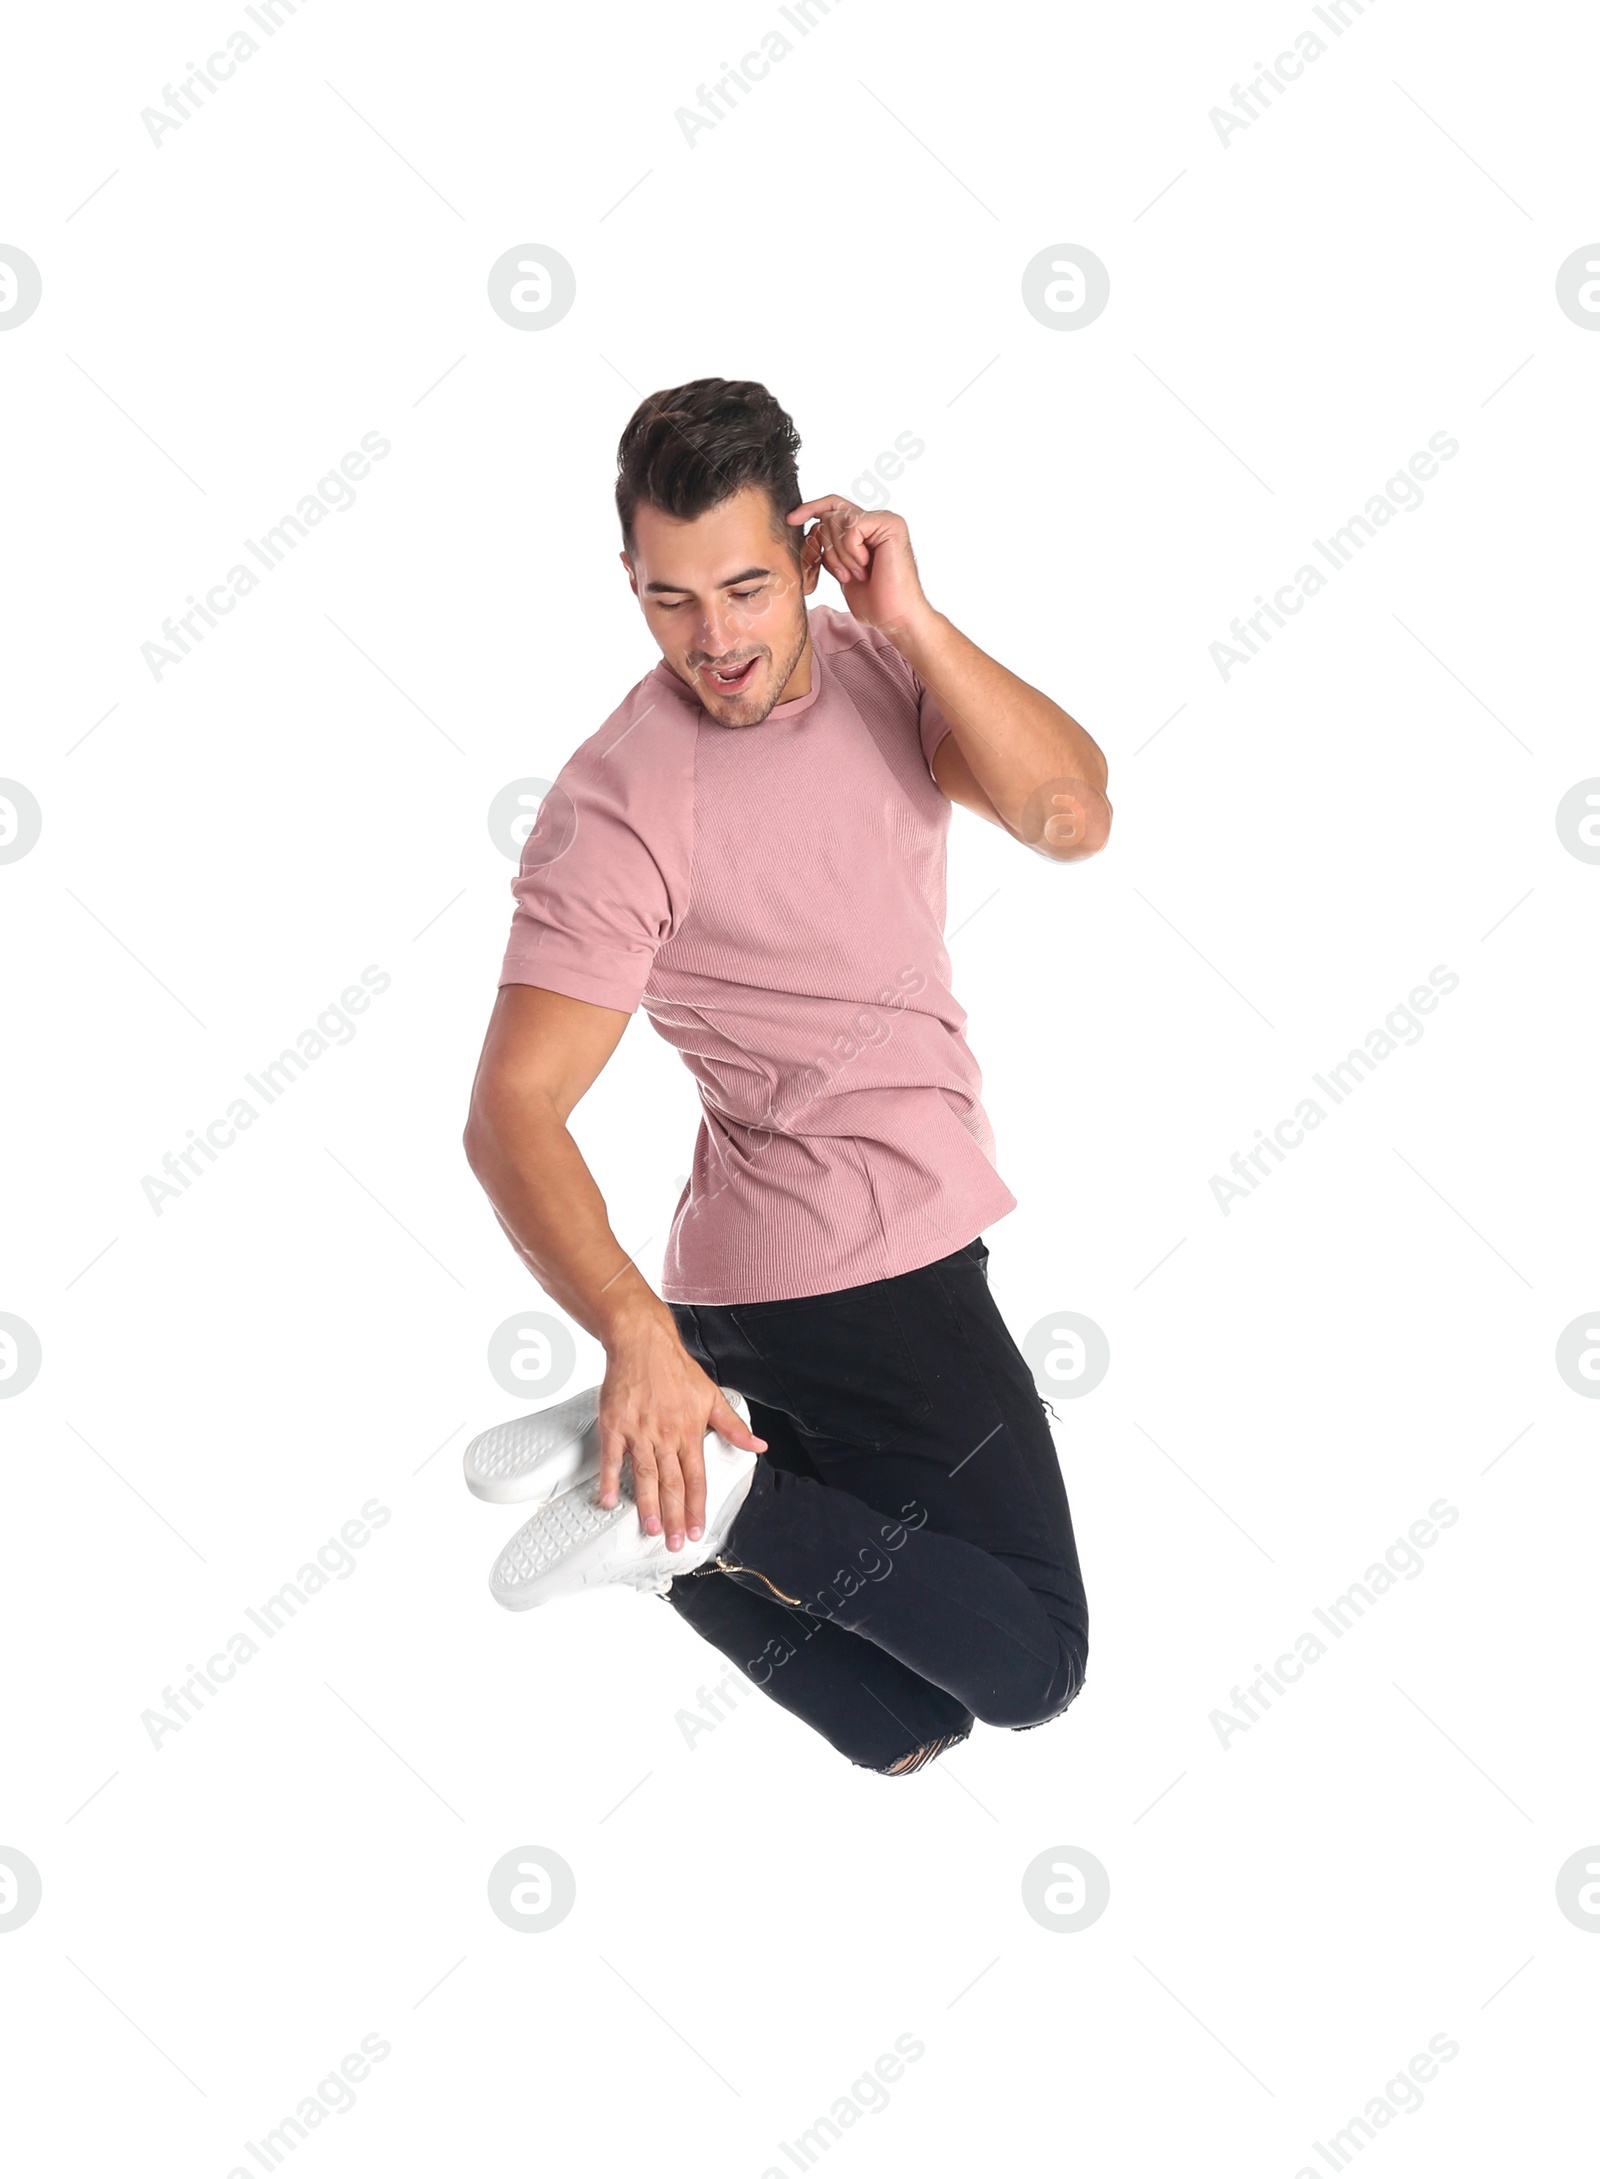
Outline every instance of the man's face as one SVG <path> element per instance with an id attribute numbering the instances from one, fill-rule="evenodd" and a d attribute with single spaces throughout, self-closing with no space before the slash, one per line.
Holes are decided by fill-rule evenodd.
<path id="1" fill-rule="evenodd" d="M 770 497 L 760 486 L 748 485 L 700 517 L 685 522 L 643 502 L 635 511 L 633 553 L 621 555 L 632 587 L 666 663 L 691 688 L 710 717 L 728 727 L 757 725 L 780 703 L 809 689 L 809 637 L 804 600 L 817 581 L 815 567 L 802 574 L 798 558 L 798 525 L 787 541 Z"/>

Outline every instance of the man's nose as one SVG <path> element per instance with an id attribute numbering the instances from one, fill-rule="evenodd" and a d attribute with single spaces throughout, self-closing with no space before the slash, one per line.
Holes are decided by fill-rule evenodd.
<path id="1" fill-rule="evenodd" d="M 736 607 L 725 605 L 706 609 L 701 618 L 696 633 L 698 647 L 712 659 L 720 659 L 739 648 L 747 633 L 746 624 Z"/>

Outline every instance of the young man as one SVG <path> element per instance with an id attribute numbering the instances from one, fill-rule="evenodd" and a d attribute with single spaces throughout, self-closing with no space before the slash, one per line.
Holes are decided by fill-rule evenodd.
<path id="1" fill-rule="evenodd" d="M 891 1775 L 914 1770 L 983 1722 L 1020 1729 L 1057 1716 L 1083 1684 L 1088 1622 L 1066 1495 L 1037 1389 L 988 1292 L 982 1229 L 1016 1204 L 999 1176 L 943 940 L 945 838 L 954 801 L 1053 861 L 1078 861 L 1103 847 L 1111 820 L 1101 750 L 1059 706 L 985 655 L 924 597 L 904 519 L 832 496 L 800 502 L 793 423 L 762 385 L 705 378 L 644 400 L 621 438 L 617 494 L 627 576 L 663 658 L 570 760 L 543 801 L 512 889 L 517 905 L 464 1139 L 469 1159 L 511 1241 L 544 1290 L 606 1349 L 602 1387 L 474 1441 L 467 1476 L 480 1495 L 545 1502 L 504 1553 L 491 1585 L 516 1607 L 606 1580 L 654 1590 L 739 1668 L 857 1764 Z M 640 1005 L 697 1076 L 704 1113 L 657 1296 L 618 1243 L 567 1121 Z M 805 605 L 824 567 L 839 583 L 849 612 Z"/>

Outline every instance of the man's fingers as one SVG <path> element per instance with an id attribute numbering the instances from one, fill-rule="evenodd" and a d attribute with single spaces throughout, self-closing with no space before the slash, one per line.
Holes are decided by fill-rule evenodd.
<path id="1" fill-rule="evenodd" d="M 709 1414 L 708 1425 L 729 1442 L 745 1450 L 758 1453 L 767 1450 L 767 1442 L 754 1434 L 728 1402 L 719 1394 Z"/>
<path id="2" fill-rule="evenodd" d="M 786 518 L 787 522 L 793 523 L 831 514 L 841 509 L 851 509 L 854 505 L 837 494 L 829 494 L 817 499 L 806 502 L 791 511 Z"/>
<path id="3" fill-rule="evenodd" d="M 854 578 L 855 570 L 851 564 L 845 548 L 834 533 L 829 531 L 824 534 L 823 553 L 824 563 L 839 582 L 843 584 Z"/>
<path id="4" fill-rule="evenodd" d="M 685 1489 L 678 1456 L 664 1449 L 658 1453 L 658 1471 L 661 1528 L 670 1550 L 681 1549 L 684 1539 L 685 1523 L 684 1519 Z"/>
<path id="5" fill-rule="evenodd" d="M 689 1540 L 698 1540 L 704 1531 L 706 1491 L 703 1453 L 700 1443 L 685 1447 L 680 1454 L 680 1463 L 684 1484 L 684 1506 L 685 1530 Z"/>
<path id="6" fill-rule="evenodd" d="M 863 572 L 868 556 L 857 529 L 858 513 L 852 506 L 839 506 L 823 518 L 824 531 L 831 546 L 853 573 Z"/>
<path id="7" fill-rule="evenodd" d="M 602 1427 L 600 1479 L 600 1504 L 608 1509 L 616 1504 L 619 1495 L 621 1466 L 626 1448 L 626 1441 L 620 1432 Z"/>
<path id="8" fill-rule="evenodd" d="M 817 518 L 819 527 L 810 535 L 819 539 L 825 563 L 840 583 L 865 577 L 869 571 L 870 553 L 860 534 L 861 509 L 835 493 L 806 503 L 790 512 L 786 519 L 791 525 Z"/>
<path id="9" fill-rule="evenodd" d="M 650 1535 L 661 1533 L 657 1468 L 653 1450 L 637 1446 L 633 1450 L 633 1471 L 634 1495 L 642 1528 Z"/>
<path id="10" fill-rule="evenodd" d="M 673 1553 L 704 1534 L 707 1496 L 703 1441 L 706 1430 L 715 1430 L 729 1443 L 754 1454 L 767 1451 L 767 1441 L 755 1435 L 715 1384 L 706 1421 L 697 1428 L 692 1419 L 685 1424 L 683 1408 L 673 1401 L 653 1418 L 626 1412 L 620 1425 L 601 1422 L 600 1504 L 609 1508 L 619 1503 L 624 1459 L 632 1470 L 630 1486 L 643 1533 L 663 1537 Z"/>
<path id="11" fill-rule="evenodd" d="M 841 518 L 839 528 L 844 553 L 854 575 L 865 579 L 870 569 L 871 549 L 862 533 L 856 513 L 852 510 Z"/>

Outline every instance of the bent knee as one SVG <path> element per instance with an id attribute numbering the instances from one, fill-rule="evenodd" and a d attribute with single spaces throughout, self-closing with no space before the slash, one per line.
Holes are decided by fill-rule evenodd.
<path id="1" fill-rule="evenodd" d="M 1020 1684 L 1001 1691 L 976 1713 L 985 1724 L 1015 1731 L 1028 1730 L 1050 1722 L 1064 1713 L 1083 1688 L 1085 1661 L 1082 1649 L 1064 1655 L 1062 1663 L 1047 1683 Z"/>

